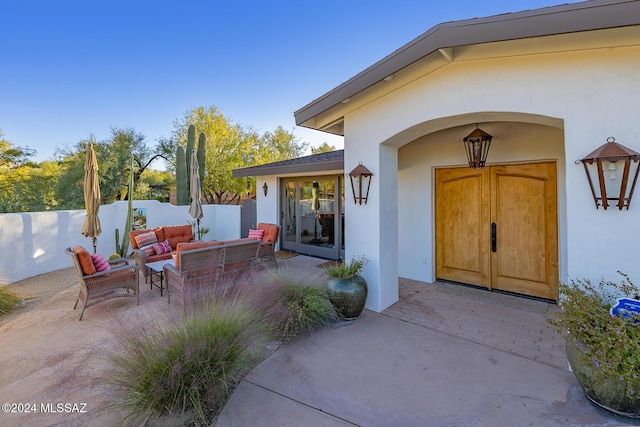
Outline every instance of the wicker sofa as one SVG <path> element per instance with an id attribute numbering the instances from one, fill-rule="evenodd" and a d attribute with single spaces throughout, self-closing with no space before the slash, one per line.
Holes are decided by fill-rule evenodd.
<path id="1" fill-rule="evenodd" d="M 133 251 L 136 266 L 144 275 L 146 281 L 151 276 L 151 272 L 146 266 L 147 263 L 163 260 L 170 259 L 177 249 L 178 244 L 192 242 L 194 238 L 192 226 L 186 223 L 185 225 L 163 226 L 150 229 L 137 230 L 133 230 L 129 233 L 130 241 Z M 159 254 L 155 253 L 151 254 L 141 249 L 138 244 L 136 237 L 150 232 L 154 232 L 157 242 L 163 242 L 166 240 L 170 245 L 172 251 Z"/>
<path id="2" fill-rule="evenodd" d="M 204 242 L 180 243 L 177 248 L 175 266 L 167 263 L 164 267 L 164 273 L 167 285 L 168 303 L 180 304 L 184 313 L 188 311 L 188 307 L 201 306 L 207 303 L 221 283 L 227 283 L 238 279 L 251 272 L 252 268 L 255 264 L 260 246 L 260 241 L 253 239 L 240 239 L 235 241 L 225 242 Z"/>

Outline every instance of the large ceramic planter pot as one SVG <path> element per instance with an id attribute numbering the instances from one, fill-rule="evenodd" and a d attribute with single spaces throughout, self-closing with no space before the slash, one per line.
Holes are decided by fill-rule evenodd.
<path id="1" fill-rule="evenodd" d="M 358 318 L 363 310 L 366 302 L 368 289 L 365 279 L 359 275 L 354 275 L 347 277 L 330 278 L 327 291 L 329 299 L 338 312 L 339 316 L 344 320 L 354 320 Z"/>
<path id="2" fill-rule="evenodd" d="M 594 380 L 594 373 L 597 368 L 594 363 L 583 363 L 579 353 L 589 351 L 581 345 L 570 335 L 566 338 L 566 351 L 568 360 L 575 375 L 586 395 L 591 401 L 605 409 L 617 414 L 634 418 L 640 418 L 640 390 L 629 391 L 626 382 L 622 381 L 618 378 L 608 378 L 604 381 L 600 380 Z"/>

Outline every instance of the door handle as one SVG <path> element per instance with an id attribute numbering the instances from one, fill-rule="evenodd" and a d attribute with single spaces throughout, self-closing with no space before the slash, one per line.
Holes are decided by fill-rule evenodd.
<path id="1" fill-rule="evenodd" d="M 494 254 L 497 250 L 497 227 L 495 222 L 491 224 L 491 249 Z"/>

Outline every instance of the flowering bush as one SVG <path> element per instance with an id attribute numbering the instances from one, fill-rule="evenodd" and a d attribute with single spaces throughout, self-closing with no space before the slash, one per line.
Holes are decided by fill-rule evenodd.
<path id="1" fill-rule="evenodd" d="M 573 366 L 576 376 L 590 397 L 598 394 L 597 390 L 605 384 L 610 390 L 615 388 L 618 396 L 613 400 L 620 400 L 622 394 L 625 400 L 631 401 L 631 407 L 627 404 L 625 411 L 636 411 L 640 406 L 640 324 L 638 315 L 624 317 L 611 315 L 610 310 L 617 298 L 640 298 L 640 289 L 632 283 L 626 274 L 619 272 L 623 278 L 621 283 L 602 280 L 598 285 L 594 285 L 588 280 L 572 280 L 570 284 L 559 284 L 561 310 L 548 321 L 558 328 L 559 332 L 569 334 L 567 353 L 570 359 L 573 354 L 581 366 L 585 367 L 584 372 L 580 372 Z M 605 402 L 605 405 L 612 405 L 616 402 Z"/>

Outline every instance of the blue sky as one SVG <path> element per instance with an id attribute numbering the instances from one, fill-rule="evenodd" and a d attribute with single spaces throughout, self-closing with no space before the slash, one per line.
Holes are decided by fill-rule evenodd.
<path id="1" fill-rule="evenodd" d="M 314 147 L 324 142 L 342 149 L 342 138 L 295 126 L 294 112 L 439 23 L 518 11 L 567 3 L 560 0 L 411 1 L 345 0 L 306 1 L 128 0 L 26 0 L 14 1 L 4 0 L 0 9 L 0 128 L 13 144 L 37 150 L 36 161 L 51 159 L 57 146 L 71 145 L 93 134 L 98 140 L 108 139 L 111 127 L 130 127 L 147 136 L 148 145 L 154 145 L 159 137 L 170 137 L 174 121 L 193 107 L 215 105 L 228 119 L 262 132 L 271 131 L 281 125 Z"/>

